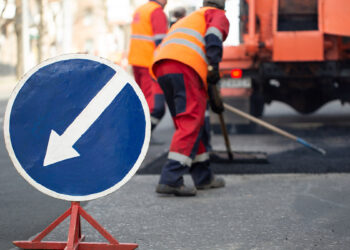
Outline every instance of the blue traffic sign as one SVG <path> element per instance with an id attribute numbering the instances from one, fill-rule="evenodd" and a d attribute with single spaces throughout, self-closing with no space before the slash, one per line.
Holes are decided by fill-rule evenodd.
<path id="1" fill-rule="evenodd" d="M 115 191 L 128 181 L 135 173 L 141 164 L 147 152 L 150 138 L 150 126 L 149 109 L 142 93 L 138 86 L 130 76 L 119 67 L 104 59 L 88 55 L 71 54 L 57 57 L 44 62 L 33 69 L 19 82 L 11 96 L 6 110 L 4 123 L 5 143 L 11 159 L 19 173 L 33 186 L 44 193 L 56 198 L 73 201 L 89 200 L 101 197 Z"/>

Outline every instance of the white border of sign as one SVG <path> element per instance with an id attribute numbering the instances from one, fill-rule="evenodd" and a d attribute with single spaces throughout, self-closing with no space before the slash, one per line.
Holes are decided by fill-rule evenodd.
<path id="1" fill-rule="evenodd" d="M 26 73 L 16 86 L 11 95 L 6 108 L 4 123 L 4 135 L 6 147 L 10 157 L 16 169 L 24 179 L 37 189 L 45 194 L 55 198 L 71 201 L 84 201 L 96 199 L 107 195 L 115 191 L 129 181 L 131 177 L 135 174 L 145 157 L 148 150 L 150 140 L 151 130 L 149 108 L 142 91 L 132 77 L 125 72 L 122 68 L 106 59 L 95 56 L 84 54 L 67 54 L 59 56 L 47 60 L 41 63 Z M 20 90 L 30 77 L 41 68 L 59 61 L 70 59 L 85 59 L 99 62 L 108 66 L 115 70 L 119 76 L 118 80 L 125 81 L 131 84 L 141 102 L 146 119 L 145 138 L 139 157 L 129 172 L 120 182 L 108 189 L 101 192 L 84 196 L 75 196 L 58 193 L 49 189 L 38 183 L 28 175 L 21 165 L 16 157 L 11 143 L 9 126 L 10 120 L 10 116 L 13 104 Z"/>

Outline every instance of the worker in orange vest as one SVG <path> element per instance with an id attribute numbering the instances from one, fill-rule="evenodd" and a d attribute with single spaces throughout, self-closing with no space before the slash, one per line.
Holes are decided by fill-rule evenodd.
<path id="1" fill-rule="evenodd" d="M 155 49 L 166 35 L 168 28 L 167 18 L 163 10 L 168 0 L 149 0 L 147 3 L 137 8 L 133 16 L 131 36 L 129 49 L 128 60 L 132 67 L 134 76 L 144 95 L 150 109 L 151 117 L 152 130 L 154 129 L 164 115 L 165 111 L 165 102 L 163 93 L 159 85 L 151 76 L 149 72 L 149 69 L 151 65 Z"/>
<path id="2" fill-rule="evenodd" d="M 181 19 L 172 26 L 155 53 L 151 70 L 156 77 L 162 89 L 175 125 L 175 130 L 170 147 L 167 161 L 162 169 L 159 183 L 156 188 L 156 193 L 167 194 L 173 194 L 177 196 L 195 196 L 198 189 L 204 189 L 224 187 L 225 183 L 224 179 L 214 175 L 209 165 L 209 156 L 204 141 L 204 121 L 208 95 L 207 90 L 208 84 L 215 84 L 220 80 L 219 69 L 219 63 L 222 59 L 223 43 L 229 32 L 229 22 L 225 15 L 225 0 L 204 0 L 202 8 Z M 223 111 L 222 103 L 208 99 L 213 111 L 219 113 Z M 191 174 L 195 187 L 189 187 L 184 185 L 183 175 L 187 172 Z"/>

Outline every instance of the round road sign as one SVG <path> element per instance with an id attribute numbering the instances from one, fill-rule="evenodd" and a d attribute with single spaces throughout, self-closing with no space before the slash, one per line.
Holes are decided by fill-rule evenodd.
<path id="1" fill-rule="evenodd" d="M 9 100 L 5 115 L 4 125 L 5 143 L 11 159 L 19 173 L 33 186 L 44 193 L 56 198 L 73 201 L 81 201 L 95 199 L 106 195 L 118 189 L 134 175 L 146 155 L 150 138 L 150 119 L 148 106 L 140 89 L 133 79 L 118 66 L 104 59 L 90 55 L 70 54 L 50 59 L 37 66 L 24 76 L 17 85 Z"/>

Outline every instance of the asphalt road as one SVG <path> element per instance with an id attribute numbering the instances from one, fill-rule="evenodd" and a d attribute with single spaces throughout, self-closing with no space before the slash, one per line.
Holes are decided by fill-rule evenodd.
<path id="1" fill-rule="evenodd" d="M 268 154 L 269 164 L 237 164 L 213 165 L 214 169 L 223 175 L 227 182 L 227 188 L 200 192 L 196 198 L 182 199 L 171 197 L 160 197 L 153 192 L 159 175 L 137 175 L 121 189 L 106 197 L 86 203 L 84 208 L 114 236 L 121 242 L 136 242 L 140 249 L 211 249 L 328 249 L 350 249 L 350 243 L 350 188 L 349 175 L 350 163 L 349 106 L 341 107 L 336 103 L 332 103 L 312 116 L 301 116 L 283 105 L 277 104 L 267 107 L 265 119 L 326 149 L 328 153 L 326 157 L 317 154 L 296 143 L 262 129 L 253 134 L 230 135 L 233 151 L 263 151 Z M 0 249 L 12 249 L 11 240 L 26 240 L 39 232 L 58 216 L 65 211 L 69 204 L 49 197 L 34 189 L 19 176 L 9 159 L 3 143 L 0 143 L 0 164 L 2 171 L 0 178 L 0 212 L 1 216 L 0 235 Z M 171 138 L 172 125 L 168 116 L 154 134 L 154 139 L 164 144 L 152 144 L 142 168 L 160 163 L 159 156 L 163 155 Z M 58 228 L 47 238 L 53 240 L 66 240 L 67 222 Z M 88 241 L 103 241 L 93 229 L 84 222 L 83 229 Z M 216 150 L 223 150 L 224 146 L 222 136 L 214 135 L 213 145 Z M 0 118 L 3 117 L 5 101 L 0 101 Z M 187 175 L 186 182 L 191 183 Z M 3 136 L 1 131 L 1 142 L 3 142 Z M 1 128 L 4 121 L 0 120 Z"/>

